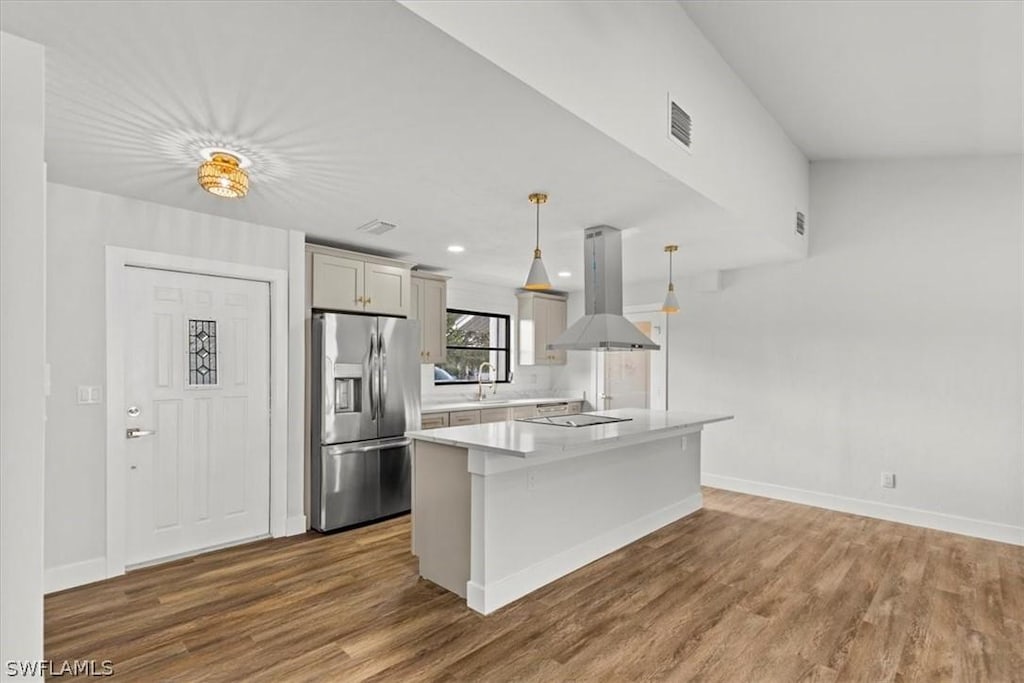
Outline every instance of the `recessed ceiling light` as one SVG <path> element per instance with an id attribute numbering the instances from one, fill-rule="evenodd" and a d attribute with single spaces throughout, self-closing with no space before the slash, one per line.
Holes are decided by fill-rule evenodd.
<path id="1" fill-rule="evenodd" d="M 460 245 L 450 245 L 447 247 L 447 251 L 453 253 L 461 253 L 465 251 L 464 247 Z"/>
<path id="2" fill-rule="evenodd" d="M 572 273 L 568 271 L 559 271 L 557 274 L 558 277 L 565 278 L 571 277 Z"/>

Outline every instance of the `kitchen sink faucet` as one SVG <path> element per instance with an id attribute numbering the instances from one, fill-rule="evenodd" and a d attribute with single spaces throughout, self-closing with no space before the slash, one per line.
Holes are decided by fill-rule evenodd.
<path id="1" fill-rule="evenodd" d="M 490 387 L 492 395 L 496 393 L 496 382 L 494 378 L 497 371 L 495 365 L 489 362 L 482 362 L 478 369 L 478 389 L 477 400 L 483 400 L 485 395 L 483 376 L 484 368 L 488 366 L 491 370 L 491 378 Z"/>

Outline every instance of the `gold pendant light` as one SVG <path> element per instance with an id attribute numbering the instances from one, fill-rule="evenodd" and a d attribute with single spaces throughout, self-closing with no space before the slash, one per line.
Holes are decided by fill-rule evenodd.
<path id="1" fill-rule="evenodd" d="M 679 304 L 675 293 L 672 272 L 672 261 L 673 253 L 678 250 L 678 245 L 666 245 L 663 250 L 669 255 L 669 277 L 668 290 L 661 310 L 668 314 L 678 313 L 679 309 Z"/>
<path id="2" fill-rule="evenodd" d="M 201 187 L 208 192 L 222 198 L 240 198 L 245 196 L 248 190 L 249 180 L 247 172 L 241 167 L 240 159 L 236 156 L 226 152 L 213 152 L 209 159 L 203 162 L 198 169 L 198 181 Z"/>
<path id="3" fill-rule="evenodd" d="M 547 202 L 548 195 L 543 193 L 534 193 L 529 195 L 529 201 L 536 205 L 536 244 L 534 252 L 534 256 L 524 288 L 528 290 L 539 291 L 550 290 L 552 287 L 541 257 L 541 250 L 539 246 L 539 223 L 540 205 Z"/>

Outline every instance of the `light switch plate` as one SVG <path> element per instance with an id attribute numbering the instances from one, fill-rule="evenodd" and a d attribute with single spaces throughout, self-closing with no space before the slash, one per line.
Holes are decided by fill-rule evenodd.
<path id="1" fill-rule="evenodd" d="M 81 385 L 77 387 L 77 401 L 79 405 L 97 404 L 102 402 L 102 392 L 100 386 L 95 386 Z"/>

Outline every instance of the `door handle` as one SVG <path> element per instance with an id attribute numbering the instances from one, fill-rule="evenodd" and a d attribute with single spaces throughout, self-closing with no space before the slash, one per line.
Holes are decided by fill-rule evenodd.
<path id="1" fill-rule="evenodd" d="M 335 457 L 347 454 L 368 452 L 384 450 L 409 446 L 412 442 L 412 439 L 407 437 L 399 437 L 394 439 L 378 441 L 369 445 L 361 446 L 338 445 L 323 449 L 323 455 L 330 457 Z"/>
<path id="2" fill-rule="evenodd" d="M 128 428 L 126 431 L 126 438 L 130 439 L 134 439 L 139 438 L 145 436 L 155 435 L 157 431 L 153 430 L 148 430 L 137 428 Z"/>
<path id="3" fill-rule="evenodd" d="M 377 420 L 379 397 L 378 393 L 379 389 L 378 384 L 379 379 L 377 349 L 377 335 L 371 331 L 370 340 L 369 362 L 370 378 L 369 390 L 370 402 L 371 420 Z"/>
<path id="4" fill-rule="evenodd" d="M 378 337 L 379 378 L 379 383 L 378 408 L 379 416 L 383 418 L 384 409 L 383 405 L 386 401 L 388 391 L 387 374 L 387 354 L 383 335 Z"/>

